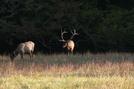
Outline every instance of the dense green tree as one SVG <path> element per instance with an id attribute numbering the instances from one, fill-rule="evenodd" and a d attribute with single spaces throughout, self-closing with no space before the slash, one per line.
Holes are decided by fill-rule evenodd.
<path id="1" fill-rule="evenodd" d="M 75 0 L 47 0 L 49 1 L 43 0 L 1 0 L 0 3 L 0 41 L 4 43 L 1 44 L 3 48 L 6 48 L 7 45 L 12 50 L 18 43 L 29 40 L 33 40 L 37 45 L 37 50 L 42 50 L 42 45 L 47 52 L 49 50 L 51 53 L 52 51 L 56 52 L 56 51 L 61 45 L 61 43 L 57 41 L 60 39 L 60 30 L 66 28 L 68 31 L 76 29 L 77 31 L 80 35 L 75 37 L 73 40 L 76 42 L 76 45 L 80 45 L 75 49 L 83 51 L 86 50 L 91 50 L 92 52 L 113 51 L 133 51 L 134 37 L 134 25 L 133 27 L 134 19 L 134 15 L 133 17 L 134 9 L 134 1 L 130 0 Z M 2 49 L 1 53 L 5 52 L 8 48 L 7 49 Z M 71 33 L 69 33 L 66 38 L 69 39 Z M 81 47 L 79 46 L 83 46 L 83 48 Z"/>

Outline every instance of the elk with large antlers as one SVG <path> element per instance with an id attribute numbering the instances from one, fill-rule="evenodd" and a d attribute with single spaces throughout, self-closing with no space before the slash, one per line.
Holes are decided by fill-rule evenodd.
<path id="1" fill-rule="evenodd" d="M 32 56 L 33 58 L 33 54 L 32 54 L 34 50 L 34 46 L 35 46 L 34 42 L 30 41 L 23 43 L 21 43 L 19 44 L 15 50 L 15 52 L 14 50 L 10 57 L 10 58 L 13 63 L 13 59 L 19 54 L 21 54 L 21 59 L 23 59 L 24 52 L 25 53 L 29 53 L 30 55 L 30 60 Z"/>
<path id="2" fill-rule="evenodd" d="M 78 32 L 77 34 L 75 29 L 73 32 L 71 31 L 72 36 L 71 37 L 69 40 L 64 40 L 63 34 L 67 33 L 66 28 L 63 32 L 61 28 L 61 39 L 63 40 L 58 40 L 64 42 L 63 48 L 66 48 L 68 52 L 68 54 L 69 56 L 69 53 L 73 53 L 73 52 L 75 45 L 74 41 L 72 41 L 73 37 L 76 35 L 78 35 Z"/>

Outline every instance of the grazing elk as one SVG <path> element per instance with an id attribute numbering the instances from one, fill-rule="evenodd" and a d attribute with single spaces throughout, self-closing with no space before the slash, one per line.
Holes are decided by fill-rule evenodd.
<path id="1" fill-rule="evenodd" d="M 34 50 L 34 46 L 35 46 L 34 42 L 30 41 L 23 43 L 21 43 L 19 44 L 15 50 L 15 52 L 14 50 L 10 57 L 10 58 L 13 63 L 14 58 L 19 54 L 21 55 L 21 59 L 23 59 L 23 55 L 26 53 L 29 53 L 30 55 L 30 61 L 32 56 L 33 58 L 33 54 L 32 54 Z"/>
<path id="2" fill-rule="evenodd" d="M 72 35 L 70 39 L 68 40 L 64 40 L 63 35 L 65 33 L 67 33 L 66 28 L 63 32 L 61 28 L 61 39 L 63 40 L 58 40 L 64 42 L 63 48 L 66 48 L 68 52 L 68 54 L 69 56 L 69 53 L 73 53 L 73 52 L 75 45 L 75 44 L 72 40 L 75 35 L 78 35 L 78 32 L 77 34 L 75 29 L 73 32 L 71 30 Z"/>

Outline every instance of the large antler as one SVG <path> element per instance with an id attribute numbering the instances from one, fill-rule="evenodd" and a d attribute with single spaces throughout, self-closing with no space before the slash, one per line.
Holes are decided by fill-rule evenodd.
<path id="1" fill-rule="evenodd" d="M 77 33 L 76 32 L 75 28 L 73 32 L 71 31 L 72 34 L 71 38 L 72 40 L 75 35 L 80 35 Z"/>
<path id="2" fill-rule="evenodd" d="M 64 29 L 63 33 L 61 28 L 61 39 L 63 39 L 58 41 L 66 42 L 66 39 L 65 41 L 63 37 L 64 33 L 67 33 L 66 29 Z"/>

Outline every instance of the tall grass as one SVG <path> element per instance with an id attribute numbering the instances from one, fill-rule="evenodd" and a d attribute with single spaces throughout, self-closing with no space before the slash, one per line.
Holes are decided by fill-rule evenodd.
<path id="1" fill-rule="evenodd" d="M 92 54 L 88 53 L 81 55 L 83 54 L 78 54 L 78 53 L 74 55 L 68 56 L 64 54 L 60 54 L 46 55 L 38 52 L 31 62 L 28 55 L 25 55 L 25 59 L 20 61 L 19 56 L 14 60 L 14 63 L 11 63 L 9 57 L 7 56 L 0 56 L 0 89 L 133 89 L 134 87 L 134 58 L 133 54 L 129 53 L 116 53 L 96 54 Z"/>

